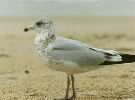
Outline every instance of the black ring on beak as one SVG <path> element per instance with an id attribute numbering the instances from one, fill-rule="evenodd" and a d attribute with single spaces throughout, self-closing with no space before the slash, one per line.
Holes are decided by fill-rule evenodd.
<path id="1" fill-rule="evenodd" d="M 30 29 L 26 28 L 25 27 L 24 32 L 26 32 Z"/>

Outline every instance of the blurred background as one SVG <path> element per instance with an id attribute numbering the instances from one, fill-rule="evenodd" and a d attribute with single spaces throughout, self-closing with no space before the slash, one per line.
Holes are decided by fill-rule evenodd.
<path id="1" fill-rule="evenodd" d="M 133 0 L 0 0 L 0 16 L 5 17 L 21 17 L 46 16 L 58 16 L 71 17 L 76 16 L 74 17 L 81 16 L 135 16 L 135 1 Z"/>
<path id="2" fill-rule="evenodd" d="M 60 36 L 81 41 L 86 43 L 91 46 L 98 48 L 115 50 L 119 52 L 124 53 L 135 54 L 135 0 L 0 0 L 0 99 L 3 100 L 51 100 L 56 96 L 63 97 L 65 91 L 66 85 L 66 74 L 54 71 L 53 71 L 46 67 L 43 62 L 42 63 L 37 55 L 34 46 L 34 39 L 36 35 L 36 31 L 31 31 L 27 33 L 22 32 L 24 28 L 32 24 L 41 17 L 48 17 L 52 19 L 54 23 L 56 30 L 56 34 Z M 123 100 L 134 100 L 135 96 L 135 64 L 128 64 L 124 65 L 116 65 L 107 67 L 82 74 L 75 76 L 76 80 L 76 87 L 78 100 L 83 100 L 82 98 L 86 98 L 84 100 Z"/>

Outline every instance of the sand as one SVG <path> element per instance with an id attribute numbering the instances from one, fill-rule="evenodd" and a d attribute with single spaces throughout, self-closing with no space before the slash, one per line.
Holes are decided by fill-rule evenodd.
<path id="1" fill-rule="evenodd" d="M 23 32 L 23 29 L 27 26 L 33 23 L 37 18 L 0 18 L 0 100 L 53 100 L 53 98 L 62 97 L 65 95 L 66 83 L 66 77 L 65 73 L 54 71 L 46 67 L 37 55 L 34 46 L 34 39 L 36 34 L 37 33 L 33 31 L 26 33 Z M 88 18 L 53 18 L 56 28 L 56 32 L 58 36 L 60 36 L 78 40 L 86 43 L 94 47 L 105 49 L 111 49 L 116 50 L 123 53 L 135 54 L 135 18 L 131 17 L 99 18 L 97 17 L 92 17 Z M 125 65 L 120 65 L 106 66 L 102 68 L 81 74 L 75 75 L 75 84 L 77 95 L 77 100 L 135 100 L 135 64 L 123 64 Z M 70 89 L 70 95 L 72 92 Z"/>

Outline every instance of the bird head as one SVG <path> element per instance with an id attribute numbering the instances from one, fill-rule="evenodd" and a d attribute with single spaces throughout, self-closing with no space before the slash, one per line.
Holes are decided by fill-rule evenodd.
<path id="1" fill-rule="evenodd" d="M 53 26 L 53 22 L 48 18 L 43 17 L 41 18 L 32 25 L 25 28 L 24 31 L 25 32 L 27 32 L 31 30 L 35 30 L 39 32 L 43 30 L 47 30 L 52 28 Z"/>

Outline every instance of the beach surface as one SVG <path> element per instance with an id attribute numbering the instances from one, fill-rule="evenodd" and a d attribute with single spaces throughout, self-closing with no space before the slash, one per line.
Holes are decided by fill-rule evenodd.
<path id="1" fill-rule="evenodd" d="M 37 55 L 34 45 L 34 39 L 36 35 L 36 31 L 32 31 L 24 33 L 23 30 L 26 27 L 34 23 L 37 18 L 0 18 L 0 100 L 53 100 L 53 98 L 57 98 L 64 97 L 65 93 L 66 85 L 66 74 L 62 72 L 53 71 L 46 66 L 44 64 L 41 60 Z M 124 53 L 135 54 L 135 18 L 131 17 L 114 17 L 110 18 L 104 17 L 91 17 L 87 18 L 83 17 L 79 18 L 73 17 L 75 18 L 52 18 L 56 29 L 56 34 L 59 36 L 77 40 L 84 42 L 88 44 L 93 47 L 105 49 L 115 50 L 119 52 Z M 75 75 L 75 87 L 77 95 L 77 100 L 135 100 L 135 63 L 131 64 L 103 66 L 103 68 L 98 69 L 94 70 L 84 73 Z M 70 95 L 73 93 L 70 89 Z"/>

